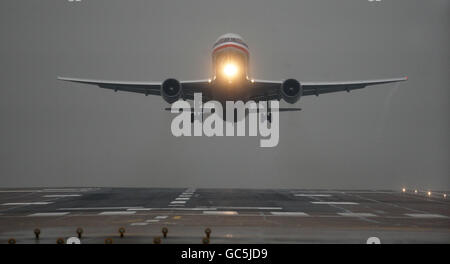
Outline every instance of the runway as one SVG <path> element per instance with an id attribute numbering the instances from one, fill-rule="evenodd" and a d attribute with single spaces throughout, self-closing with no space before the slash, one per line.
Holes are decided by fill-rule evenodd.
<path id="1" fill-rule="evenodd" d="M 54 244 L 58 238 L 66 239 L 76 235 L 76 229 L 80 227 L 84 231 L 81 239 L 81 243 L 104 243 L 106 238 L 111 238 L 114 243 L 153 243 L 154 237 L 162 236 L 161 228 L 168 227 L 168 238 L 162 240 L 162 244 L 181 243 L 201 244 L 205 228 L 212 229 L 210 243 L 365 243 L 369 237 L 378 237 L 382 243 L 450 243 L 450 203 L 444 192 L 425 193 L 412 191 L 342 190 L 256 190 L 234 189 L 193 189 L 111 188 L 39 188 L 37 189 L 0 189 L 0 243 L 7 243 L 11 237 L 18 243 L 36 244 L 34 243 Z M 36 227 L 41 230 L 40 238 L 36 240 L 33 231 Z M 122 226 L 125 230 L 124 238 L 120 238 L 118 230 Z"/>

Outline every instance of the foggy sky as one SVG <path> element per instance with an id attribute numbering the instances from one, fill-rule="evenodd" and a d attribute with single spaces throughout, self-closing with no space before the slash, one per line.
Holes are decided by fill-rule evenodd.
<path id="1" fill-rule="evenodd" d="M 366 0 L 246 1 L 239 0 L 211 1 L 84 0 L 80 3 L 72 3 L 65 0 L 1 0 L 0 5 L 0 187 L 60 186 L 189 187 L 398 189 L 402 187 L 443 190 L 450 188 L 449 63 L 449 20 L 450 2 L 446 0 L 384 0 L 372 3 Z M 344 81 L 409 76 L 408 82 L 378 86 L 352 92 L 301 98 L 297 105 L 304 110 L 298 113 L 282 113 L 280 120 L 280 142 L 277 148 L 265 149 L 259 147 L 259 137 L 174 138 L 169 130 L 173 115 L 162 110 L 168 105 L 159 97 L 106 90 L 93 86 L 65 83 L 55 80 L 59 76 L 130 81 L 160 81 L 170 77 L 182 80 L 209 78 L 211 71 L 211 47 L 217 37 L 229 31 L 242 35 L 250 47 L 251 73 L 253 78 L 279 80 L 296 77 L 299 81 Z"/>

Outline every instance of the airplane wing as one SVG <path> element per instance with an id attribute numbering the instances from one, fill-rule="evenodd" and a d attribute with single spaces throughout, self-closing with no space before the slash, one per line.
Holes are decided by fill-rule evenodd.
<path id="1" fill-rule="evenodd" d="M 334 82 L 301 82 L 303 89 L 302 96 L 314 95 L 318 96 L 321 94 L 331 93 L 345 91 L 349 92 L 356 89 L 361 89 L 368 86 L 406 81 L 409 78 L 405 77 L 402 78 L 381 79 L 377 80 L 356 81 Z M 283 82 L 281 81 L 253 80 L 254 93 L 251 99 L 256 101 L 277 100 L 281 99 L 280 89 Z"/>
<path id="2" fill-rule="evenodd" d="M 98 86 L 101 88 L 110 89 L 116 91 L 122 91 L 129 92 L 138 93 L 146 95 L 161 95 L 161 88 L 162 82 L 134 82 L 112 81 L 99 80 L 83 79 L 76 78 L 58 77 L 58 80 L 78 83 L 94 85 Z M 206 100 L 208 99 L 208 88 L 209 80 L 193 80 L 191 81 L 179 81 L 182 85 L 183 89 L 183 95 L 185 99 L 194 100 L 194 93 L 203 93 L 203 99 Z"/>

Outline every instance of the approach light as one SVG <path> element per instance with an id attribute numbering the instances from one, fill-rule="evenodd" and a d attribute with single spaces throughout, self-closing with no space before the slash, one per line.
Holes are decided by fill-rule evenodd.
<path id="1" fill-rule="evenodd" d="M 417 194 L 418 192 L 418 190 L 414 190 L 414 193 Z"/>
<path id="2" fill-rule="evenodd" d="M 230 64 L 225 65 L 224 70 L 224 74 L 228 77 L 230 78 L 235 76 L 237 74 L 238 70 L 237 66 L 233 64 L 230 63 Z"/>
<path id="3" fill-rule="evenodd" d="M 406 192 L 406 188 L 403 188 L 402 191 L 404 194 Z"/>
<path id="4" fill-rule="evenodd" d="M 428 196 L 431 196 L 432 193 L 429 191 L 427 192 Z"/>
<path id="5" fill-rule="evenodd" d="M 446 198 L 447 198 L 447 194 L 443 194 L 443 197 Z"/>

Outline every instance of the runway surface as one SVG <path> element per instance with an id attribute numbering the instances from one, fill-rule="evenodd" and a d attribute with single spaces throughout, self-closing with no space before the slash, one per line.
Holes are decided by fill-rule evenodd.
<path id="1" fill-rule="evenodd" d="M 17 243 L 45 243 L 54 244 L 58 238 L 68 238 L 76 235 L 76 228 L 83 228 L 82 243 L 104 243 L 106 238 L 111 238 L 114 243 L 153 243 L 154 237 L 162 236 L 161 229 L 166 226 L 169 230 L 167 239 L 162 239 L 162 243 L 202 243 L 205 228 L 209 227 L 212 231 L 209 243 L 366 243 L 369 237 L 378 237 L 382 243 L 450 243 L 450 203 L 444 192 L 427 193 L 410 191 L 324 190 L 255 190 L 233 189 L 210 189 L 88 188 L 40 188 L 38 189 L 0 189 L 0 243 L 8 243 L 9 238 L 14 238 Z M 38 227 L 41 232 L 39 239 L 35 239 L 33 230 Z M 124 238 L 120 238 L 118 230 L 122 226 L 125 230 Z"/>

